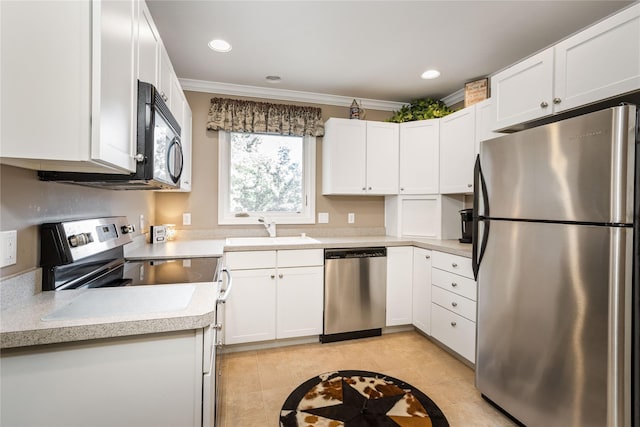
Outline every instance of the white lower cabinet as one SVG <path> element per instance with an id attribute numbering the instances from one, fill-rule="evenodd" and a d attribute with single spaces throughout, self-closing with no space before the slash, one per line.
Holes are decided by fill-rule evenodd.
<path id="1" fill-rule="evenodd" d="M 144 427 L 170 426 L 199 427 L 202 423 L 203 346 L 203 329 L 176 332 L 9 349 L 2 350 L 0 426 L 36 426 L 61 427 L 90 425 L 94 427 L 131 426 Z"/>
<path id="2" fill-rule="evenodd" d="M 225 311 L 225 344 L 236 344 L 322 334 L 324 261 L 322 249 L 296 250 L 229 252 L 225 253 L 225 263 L 231 270 L 233 277 L 233 288 L 227 301 Z"/>
<path id="3" fill-rule="evenodd" d="M 431 335 L 436 339 L 472 363 L 475 363 L 476 331 L 476 313 L 477 287 L 473 277 L 471 265 L 471 259 L 455 255 L 434 251 L 432 255 L 431 322 Z"/>
<path id="4" fill-rule="evenodd" d="M 413 247 L 408 246 L 404 247 L 387 247 L 387 263 L 386 326 L 406 325 L 412 323 L 412 301 Z"/>
<path id="5" fill-rule="evenodd" d="M 427 335 L 431 335 L 431 269 L 431 259 L 432 251 L 415 247 L 413 249 L 413 283 L 412 294 L 413 306 L 412 313 L 413 325 Z"/>

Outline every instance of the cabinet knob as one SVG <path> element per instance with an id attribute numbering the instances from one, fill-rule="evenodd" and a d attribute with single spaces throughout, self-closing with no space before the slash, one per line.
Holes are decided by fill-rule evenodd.
<path id="1" fill-rule="evenodd" d="M 561 99 L 556 97 L 556 98 L 553 99 L 553 103 L 555 104 L 559 104 L 561 103 Z"/>
<path id="2" fill-rule="evenodd" d="M 366 189 L 366 187 L 363 187 L 362 190 L 365 191 Z"/>
<path id="3" fill-rule="evenodd" d="M 270 277 L 271 279 L 275 279 L 275 275 L 273 274 L 271 274 Z"/>
<path id="4" fill-rule="evenodd" d="M 427 259 L 430 259 L 431 258 L 430 255 L 425 255 L 426 260 Z"/>
<path id="5" fill-rule="evenodd" d="M 548 107 L 548 103 L 546 101 L 542 101 L 544 102 L 541 102 L 540 107 L 542 108 L 546 108 Z"/>
<path id="6" fill-rule="evenodd" d="M 473 186 L 473 184 L 467 184 L 468 189 L 469 188 L 472 188 Z"/>
<path id="7" fill-rule="evenodd" d="M 215 325 L 212 327 L 216 330 L 222 330 L 222 324 L 219 323 Z"/>
<path id="8" fill-rule="evenodd" d="M 453 302 L 450 304 L 454 307 L 457 307 L 458 303 L 457 305 L 457 302 L 453 301 L 455 302 Z"/>
<path id="9" fill-rule="evenodd" d="M 452 267 L 455 268 L 459 267 L 458 266 L 458 264 L 456 263 L 452 263 Z"/>
<path id="10" fill-rule="evenodd" d="M 451 284 L 452 287 L 456 287 L 459 285 L 457 283 L 453 282 Z"/>
<path id="11" fill-rule="evenodd" d="M 401 186 L 400 191 L 404 191 L 404 187 L 403 189 Z"/>
<path id="12" fill-rule="evenodd" d="M 453 321 L 449 323 L 452 325 L 450 326 L 454 327 L 458 324 L 454 321 Z"/>
<path id="13" fill-rule="evenodd" d="M 368 187 L 368 190 L 372 190 L 372 187 Z"/>
<path id="14" fill-rule="evenodd" d="M 282 273 L 277 276 L 281 279 L 283 278 L 283 274 Z"/>

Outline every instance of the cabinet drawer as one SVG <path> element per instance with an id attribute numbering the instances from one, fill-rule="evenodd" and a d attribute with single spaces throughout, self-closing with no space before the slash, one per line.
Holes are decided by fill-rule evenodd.
<path id="1" fill-rule="evenodd" d="M 249 251 L 245 252 L 225 252 L 225 265 L 232 270 L 250 269 L 269 268 L 276 268 L 276 251 Z"/>
<path id="2" fill-rule="evenodd" d="M 314 266 L 322 266 L 324 263 L 324 253 L 322 249 L 306 249 L 302 250 L 277 250 L 277 267 L 291 267 Z"/>
<path id="3" fill-rule="evenodd" d="M 455 274 L 435 268 L 432 268 L 432 284 L 433 284 L 441 288 L 452 292 L 474 301 L 477 301 L 477 289 L 476 282 L 471 279 Z"/>
<path id="4" fill-rule="evenodd" d="M 471 259 L 456 255 L 435 251 L 433 253 L 433 267 L 473 279 L 474 277 L 472 267 Z"/>
<path id="5" fill-rule="evenodd" d="M 432 302 L 432 307 L 431 330 L 432 336 L 445 345 L 471 362 L 475 364 L 476 328 L 475 323 L 443 308 Z"/>
<path id="6" fill-rule="evenodd" d="M 431 295 L 432 297 L 432 302 L 435 303 L 448 310 L 458 314 L 470 320 L 475 322 L 476 318 L 476 302 L 469 299 L 435 286 L 433 286 Z"/>

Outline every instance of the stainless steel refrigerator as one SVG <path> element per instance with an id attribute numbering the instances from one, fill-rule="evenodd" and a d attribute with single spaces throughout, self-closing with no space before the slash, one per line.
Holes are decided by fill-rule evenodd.
<path id="1" fill-rule="evenodd" d="M 638 419 L 639 286 L 639 173 L 637 169 L 639 150 L 638 110 L 635 106 L 625 105 L 596 112 L 511 134 L 483 142 L 476 166 L 473 262 L 478 285 L 476 384 L 483 396 L 527 426 L 596 427 L 640 426 Z"/>

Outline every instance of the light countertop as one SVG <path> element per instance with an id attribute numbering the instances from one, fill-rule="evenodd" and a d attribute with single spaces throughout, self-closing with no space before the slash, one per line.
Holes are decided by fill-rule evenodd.
<path id="1" fill-rule="evenodd" d="M 40 292 L 2 310 L 0 326 L 0 348 L 8 348 L 154 333 L 203 328 L 215 322 L 217 288 L 210 283 L 198 283 L 187 306 L 178 310 L 108 315 L 104 314 L 96 317 L 42 319 L 50 313 L 70 304 L 83 293 L 106 291 L 99 289 L 69 290 L 55 292 Z M 125 257 L 132 260 L 207 257 L 220 257 L 226 251 L 328 248 L 382 246 L 413 246 L 445 252 L 466 257 L 471 257 L 471 245 L 460 243 L 456 240 L 442 240 L 384 236 L 365 236 L 361 237 L 316 237 L 318 243 L 286 245 L 225 246 L 226 240 L 193 240 L 173 241 L 162 244 L 144 244 L 125 248 Z M 126 288 L 111 288 L 110 292 L 120 292 L 124 300 L 133 296 Z M 166 285 L 148 286 L 157 289 Z"/>

